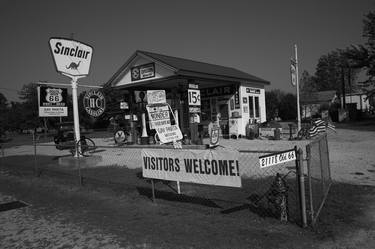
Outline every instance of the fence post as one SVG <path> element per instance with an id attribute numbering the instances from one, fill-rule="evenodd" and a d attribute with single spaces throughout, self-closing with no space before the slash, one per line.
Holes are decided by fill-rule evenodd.
<path id="1" fill-rule="evenodd" d="M 81 166 L 80 162 L 81 164 L 80 159 L 81 155 L 77 152 L 75 153 L 79 156 L 75 157 L 73 157 L 75 161 L 76 167 L 78 168 L 79 186 L 83 186 L 83 179 L 81 173 Z"/>
<path id="2" fill-rule="evenodd" d="M 327 156 L 327 162 L 329 166 L 330 164 L 329 150 L 328 143 L 328 137 L 326 133 L 325 136 L 325 140 L 326 146 L 327 152 L 326 150 Z M 327 170 L 328 170 L 329 179 L 331 182 L 331 174 L 330 165 Z"/>
<path id="3" fill-rule="evenodd" d="M 306 155 L 308 175 L 309 193 L 310 211 L 311 217 L 311 221 L 313 225 L 314 223 L 314 205 L 312 185 L 311 167 L 311 148 L 309 143 L 306 147 L 306 151 L 307 155 Z"/>
<path id="4" fill-rule="evenodd" d="M 0 144 L 1 152 L 1 166 L 3 166 L 4 162 L 3 164 L 4 158 L 5 153 L 4 152 L 4 148 L 2 144 Z"/>
<path id="5" fill-rule="evenodd" d="M 36 130 L 34 129 L 33 135 L 33 139 L 34 155 L 34 175 L 38 176 L 39 178 L 39 175 L 37 165 L 37 155 L 36 140 Z"/>
<path id="6" fill-rule="evenodd" d="M 155 184 L 153 179 L 151 179 L 152 189 L 152 200 L 155 204 L 156 201 L 155 192 Z"/>
<path id="7" fill-rule="evenodd" d="M 320 172 L 321 176 L 320 174 L 321 180 L 321 192 L 324 193 L 325 186 L 324 175 L 323 163 L 322 154 L 323 154 L 322 151 L 322 139 L 320 138 L 318 142 L 319 154 Z"/>
<path id="8" fill-rule="evenodd" d="M 300 202 L 301 216 L 302 223 L 302 227 L 306 227 L 307 225 L 306 206 L 305 187 L 304 177 L 303 162 L 303 153 L 302 149 L 297 149 L 295 146 L 297 159 L 296 163 L 298 182 L 299 191 L 300 199 L 299 197 Z"/>

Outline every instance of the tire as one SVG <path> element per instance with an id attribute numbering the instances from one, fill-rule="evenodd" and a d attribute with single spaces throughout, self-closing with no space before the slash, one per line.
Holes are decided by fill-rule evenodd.
<path id="1" fill-rule="evenodd" d="M 96 149 L 96 146 L 93 140 L 89 138 L 83 138 L 77 142 L 78 151 L 80 155 L 85 156 L 89 155 L 88 154 Z"/>

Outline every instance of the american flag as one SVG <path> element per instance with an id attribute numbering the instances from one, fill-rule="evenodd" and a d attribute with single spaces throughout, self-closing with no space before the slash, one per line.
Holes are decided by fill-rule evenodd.
<path id="1" fill-rule="evenodd" d="M 321 119 L 316 119 L 318 120 L 313 121 L 312 126 L 309 130 L 309 133 L 310 137 L 313 137 L 319 134 L 320 133 L 325 132 L 328 127 L 330 129 L 336 132 L 335 127 L 332 123 L 328 122 L 325 121 Z"/>
<path id="2" fill-rule="evenodd" d="M 332 123 L 328 122 L 327 123 L 327 128 L 328 128 L 336 132 L 335 127 Z"/>

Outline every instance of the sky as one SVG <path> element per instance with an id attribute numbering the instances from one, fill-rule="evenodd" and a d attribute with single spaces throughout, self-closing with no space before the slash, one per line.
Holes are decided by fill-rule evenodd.
<path id="1" fill-rule="evenodd" d="M 375 9 L 375 0 L 220 0 L 145 0 L 139 1 L 129 0 L 66 0 L 62 1 L 48 0 L 0 0 L 0 91 L 10 101 L 19 101 L 18 92 L 22 86 L 31 82 L 44 81 L 58 83 L 69 83 L 70 79 L 56 72 L 48 42 L 51 37 L 60 37 L 71 38 L 91 45 L 94 49 L 89 75 L 78 82 L 87 85 L 100 85 L 106 82 L 126 61 L 137 50 L 142 50 L 235 68 L 272 82 L 266 90 L 275 89 L 295 93 L 295 89 L 290 82 L 290 58 L 294 56 L 294 43 L 298 48 L 299 74 L 306 70 L 311 74 L 314 74 L 319 57 L 339 48 L 343 49 L 352 44 L 364 44 L 362 33 L 364 15 Z"/>

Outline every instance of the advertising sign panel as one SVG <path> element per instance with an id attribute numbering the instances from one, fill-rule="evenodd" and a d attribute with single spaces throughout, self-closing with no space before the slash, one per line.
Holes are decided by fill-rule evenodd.
<path id="1" fill-rule="evenodd" d="M 40 86 L 37 88 L 38 94 L 39 117 L 64 117 L 68 116 L 67 97 L 67 88 L 59 88 L 48 86 Z"/>
<path id="2" fill-rule="evenodd" d="M 200 90 L 194 89 L 188 89 L 188 100 L 189 106 L 200 106 L 201 104 Z"/>
<path id="3" fill-rule="evenodd" d="M 162 127 L 155 127 L 155 129 L 157 133 L 161 143 L 170 143 L 174 141 L 181 140 L 183 137 L 182 133 L 180 129 L 177 125 L 168 125 L 170 126 Z"/>
<path id="4" fill-rule="evenodd" d="M 50 48 L 52 53 L 57 71 L 64 74 L 71 76 L 85 76 L 89 74 L 90 65 L 93 52 L 93 48 L 90 46 L 81 42 L 63 38 L 51 38 L 49 41 Z"/>
<path id="5" fill-rule="evenodd" d="M 261 156 L 260 155 L 259 160 L 260 168 L 270 167 L 271 166 L 287 162 L 296 160 L 296 152 L 293 148 L 292 150 L 290 150 L 278 153 Z"/>
<path id="6" fill-rule="evenodd" d="M 165 90 L 147 90 L 147 100 L 148 104 L 163 104 L 167 103 L 166 99 L 166 95 Z"/>
<path id="7" fill-rule="evenodd" d="M 171 125 L 170 118 L 169 109 L 170 108 L 166 105 L 162 106 L 151 106 L 153 107 L 148 106 L 146 107 L 148 112 L 150 123 L 150 127 L 151 129 L 164 128 Z"/>
<path id="8" fill-rule="evenodd" d="M 172 181 L 188 182 L 202 184 L 233 187 L 242 187 L 239 164 L 239 151 L 193 150 L 187 150 L 181 149 L 177 150 L 169 149 L 143 149 L 141 153 L 142 159 L 142 171 L 143 177 L 157 179 Z"/>
<path id="9" fill-rule="evenodd" d="M 131 68 L 131 80 L 134 81 L 150 78 L 155 77 L 155 64 L 153 63 L 148 63 L 150 64 L 139 65 L 141 66 L 136 66 Z"/>
<path id="10" fill-rule="evenodd" d="M 86 92 L 83 99 L 83 104 L 84 108 L 88 114 L 94 117 L 98 117 L 104 113 L 106 105 L 106 103 L 104 95 L 101 91 L 97 90 L 91 90 L 87 92 Z"/>

